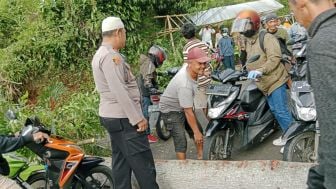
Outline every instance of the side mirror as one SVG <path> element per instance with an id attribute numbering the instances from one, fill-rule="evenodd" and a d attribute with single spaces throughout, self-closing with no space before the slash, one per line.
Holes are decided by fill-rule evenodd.
<path id="1" fill-rule="evenodd" d="M 251 57 L 246 61 L 246 65 L 247 64 L 257 61 L 260 57 L 260 55 L 255 55 Z"/>

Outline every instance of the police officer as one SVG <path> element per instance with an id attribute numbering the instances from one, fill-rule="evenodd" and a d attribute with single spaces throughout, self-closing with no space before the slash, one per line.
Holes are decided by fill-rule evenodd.
<path id="1" fill-rule="evenodd" d="M 142 189 L 155 189 L 160 188 L 156 182 L 156 172 L 153 158 L 145 132 L 148 126 L 147 122 L 142 113 L 140 101 L 140 93 L 134 76 L 131 72 L 130 67 L 125 61 L 125 57 L 119 53 L 119 50 L 125 47 L 126 37 L 126 31 L 123 23 L 119 17 L 108 17 L 102 21 L 102 31 L 103 41 L 93 58 L 92 63 L 93 74 L 96 86 L 100 96 L 99 113 L 101 123 L 109 133 L 112 147 L 112 173 L 114 181 L 115 189 L 131 189 L 131 172 L 133 171 L 137 179 L 139 184 Z"/>

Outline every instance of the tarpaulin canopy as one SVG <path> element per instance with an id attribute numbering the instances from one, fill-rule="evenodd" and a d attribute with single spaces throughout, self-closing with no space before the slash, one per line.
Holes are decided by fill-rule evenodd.
<path id="1" fill-rule="evenodd" d="M 189 17 L 193 23 L 199 26 L 203 25 L 212 24 L 235 18 L 237 15 L 241 10 L 250 9 L 256 10 L 259 14 L 264 14 L 268 13 L 273 12 L 284 7 L 282 4 L 275 0 L 261 0 L 257 1 L 249 2 L 239 4 L 220 7 L 213 8 L 193 14 L 192 13 Z"/>

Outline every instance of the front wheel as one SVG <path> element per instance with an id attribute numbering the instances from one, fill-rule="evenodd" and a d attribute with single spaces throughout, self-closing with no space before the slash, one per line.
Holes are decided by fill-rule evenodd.
<path id="1" fill-rule="evenodd" d="M 99 165 L 89 170 L 84 170 L 86 171 L 85 173 L 81 173 L 81 176 L 83 180 L 85 183 L 78 181 L 75 184 L 75 189 L 112 189 L 114 188 L 113 183 L 112 174 L 112 170 L 108 167 L 103 165 Z"/>
<path id="2" fill-rule="evenodd" d="M 167 127 L 163 120 L 162 121 L 161 117 L 160 115 L 159 120 L 156 125 L 156 129 L 158 137 L 161 138 L 161 139 L 166 141 L 167 140 L 171 137 L 171 131 L 167 129 Z"/>
<path id="3" fill-rule="evenodd" d="M 39 173 L 35 173 L 29 176 L 26 182 L 32 187 L 30 188 L 39 189 L 44 189 L 46 185 L 46 173 L 44 172 L 37 172 Z"/>
<path id="4" fill-rule="evenodd" d="M 203 150 L 203 159 L 208 160 L 223 160 L 227 159 L 231 157 L 231 152 L 232 146 L 230 138 L 229 129 L 224 129 L 226 130 L 221 130 L 217 132 L 213 135 L 208 137 L 205 137 L 204 141 Z"/>
<path id="5" fill-rule="evenodd" d="M 314 157 L 315 153 L 314 149 L 315 145 L 315 132 L 311 131 L 307 132 L 304 132 L 296 136 L 285 144 L 284 151 L 283 160 L 287 161 L 296 162 L 314 162 L 316 158 Z"/>

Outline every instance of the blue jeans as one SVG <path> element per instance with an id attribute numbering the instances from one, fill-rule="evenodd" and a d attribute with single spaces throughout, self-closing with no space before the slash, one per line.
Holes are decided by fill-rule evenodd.
<path id="1" fill-rule="evenodd" d="M 268 96 L 267 97 L 268 104 L 272 112 L 279 124 L 283 132 L 284 133 L 289 127 L 293 119 L 293 118 L 288 108 L 287 98 L 286 89 L 286 84 L 284 84 L 275 90 Z"/>
<path id="2" fill-rule="evenodd" d="M 231 69 L 235 70 L 234 56 L 233 55 L 231 56 L 224 56 L 223 61 L 222 59 L 223 66 L 226 68 L 222 68 L 224 69 L 222 70 L 230 68 Z"/>
<path id="3" fill-rule="evenodd" d="M 142 111 L 144 116 L 147 120 L 148 121 L 149 121 L 149 117 L 148 108 L 151 104 L 151 102 L 150 97 L 144 97 L 143 95 L 142 100 Z M 149 125 L 146 131 L 146 134 L 150 134 L 150 127 Z"/>

